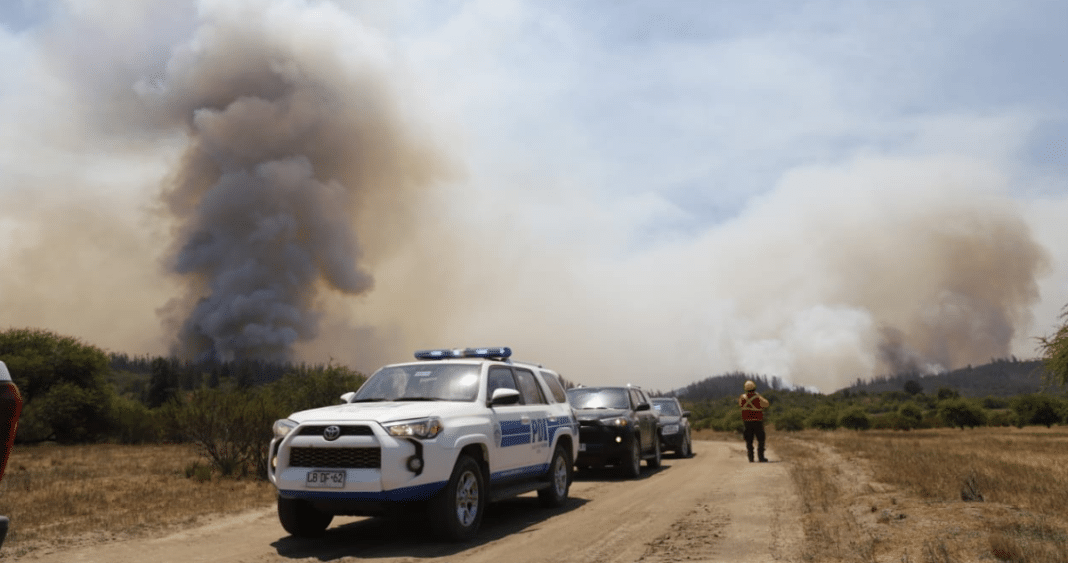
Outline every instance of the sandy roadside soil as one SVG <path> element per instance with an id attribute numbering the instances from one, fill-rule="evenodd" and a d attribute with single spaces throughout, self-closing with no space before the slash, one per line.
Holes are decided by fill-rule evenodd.
<path id="1" fill-rule="evenodd" d="M 128 563 L 161 562 L 204 563 L 349 562 L 373 558 L 377 563 L 411 562 L 426 559 L 472 563 L 509 562 L 748 562 L 798 561 L 803 538 L 799 505 L 785 463 L 776 462 L 775 451 L 769 447 L 770 464 L 749 464 L 745 458 L 744 444 L 713 441 L 695 441 L 695 457 L 688 459 L 666 458 L 658 470 L 644 468 L 640 480 L 624 480 L 609 472 L 577 473 L 568 504 L 558 510 L 541 509 L 532 494 L 489 506 L 477 540 L 455 545 L 432 540 L 419 521 L 355 518 L 336 518 L 324 539 L 302 540 L 288 536 L 278 523 L 273 508 L 222 519 L 163 537 L 122 541 L 102 541 L 66 551 L 39 550 L 16 561 L 30 563 Z"/>

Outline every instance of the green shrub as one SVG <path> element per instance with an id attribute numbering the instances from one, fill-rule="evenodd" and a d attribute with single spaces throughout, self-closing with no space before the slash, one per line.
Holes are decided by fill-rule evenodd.
<path id="1" fill-rule="evenodd" d="M 830 405 L 823 405 L 814 410 L 809 416 L 805 423 L 809 427 L 821 430 L 833 430 L 837 428 L 838 424 L 838 416 L 835 407 Z"/>
<path id="2" fill-rule="evenodd" d="M 870 428 L 872 423 L 871 418 L 861 407 L 851 407 L 843 413 L 838 420 L 838 425 L 845 428 L 853 430 L 866 430 Z"/>
<path id="3" fill-rule="evenodd" d="M 775 419 L 774 423 L 776 430 L 792 432 L 805 429 L 805 421 L 804 412 L 800 409 L 795 408 L 787 411 L 782 414 Z"/>
<path id="4" fill-rule="evenodd" d="M 938 411 L 939 417 L 945 425 L 952 427 L 959 427 L 963 430 L 965 426 L 972 428 L 985 425 L 987 417 L 985 411 L 978 405 L 966 399 L 956 398 L 958 399 L 949 399 L 941 402 Z"/>
<path id="5" fill-rule="evenodd" d="M 1059 424 L 1064 418 L 1062 411 L 1063 405 L 1057 398 L 1043 394 L 1033 394 L 1015 397 L 1010 406 L 1017 416 L 1016 424 L 1019 428 L 1028 425 L 1043 425 L 1050 427 L 1054 424 Z"/>
<path id="6" fill-rule="evenodd" d="M 910 402 L 906 402 L 899 407 L 896 414 L 898 415 L 897 421 L 898 425 L 895 429 L 906 430 L 920 428 L 923 424 L 923 411 L 916 403 Z"/>

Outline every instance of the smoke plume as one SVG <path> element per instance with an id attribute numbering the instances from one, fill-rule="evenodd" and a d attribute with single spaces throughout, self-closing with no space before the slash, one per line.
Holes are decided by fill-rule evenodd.
<path id="1" fill-rule="evenodd" d="M 416 139 L 390 92 L 389 57 L 380 39 L 354 19 L 327 4 L 298 8 L 289 2 L 253 6 L 242 2 L 206 10 L 193 38 L 174 50 L 161 81 L 141 81 L 138 90 L 161 122 L 181 123 L 187 133 L 188 147 L 167 183 L 165 201 L 178 226 L 171 268 L 186 281 L 185 294 L 168 304 L 164 313 L 178 335 L 177 352 L 187 358 L 291 360 L 295 344 L 317 337 L 321 314 L 317 298 L 325 289 L 358 296 L 373 288 L 373 278 L 364 265 L 356 225 L 359 209 L 383 198 L 402 208 L 413 189 L 429 184 L 441 168 L 441 156 Z"/>

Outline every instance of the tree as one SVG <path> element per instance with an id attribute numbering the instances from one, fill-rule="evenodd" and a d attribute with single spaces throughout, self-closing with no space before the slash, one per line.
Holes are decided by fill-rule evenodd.
<path id="1" fill-rule="evenodd" d="M 84 442 L 98 439 L 110 426 L 111 405 L 114 393 L 106 378 L 109 368 L 109 358 L 101 349 L 83 343 L 72 337 L 61 336 L 45 330 L 25 328 L 0 332 L 0 359 L 6 363 L 16 384 L 22 393 L 24 405 L 16 439 L 21 442 L 38 442 L 48 440 L 63 442 Z"/>
<path id="2" fill-rule="evenodd" d="M 960 398 L 959 392 L 952 388 L 946 386 L 942 386 L 937 391 L 937 397 L 938 401 L 941 401 Z"/>
<path id="3" fill-rule="evenodd" d="M 178 390 L 178 367 L 176 359 L 169 360 L 162 357 L 156 357 L 151 364 L 151 378 L 146 400 L 149 407 L 158 408 L 177 394 Z"/>
<path id="4" fill-rule="evenodd" d="M 948 426 L 959 427 L 963 430 L 965 426 L 972 428 L 985 425 L 987 419 L 985 411 L 977 405 L 965 399 L 958 398 L 954 399 L 948 399 L 940 403 L 938 411 L 940 417 Z"/>
<path id="5" fill-rule="evenodd" d="M 906 393 L 911 396 L 923 393 L 923 389 L 922 385 L 915 380 L 911 379 L 906 381 L 903 388 Z"/>
<path id="6" fill-rule="evenodd" d="M 1061 402 L 1055 398 L 1045 394 L 1034 394 L 1016 397 L 1013 401 L 1011 407 L 1017 416 L 1017 426 L 1022 427 L 1029 424 L 1044 425 L 1049 427 L 1060 422 L 1064 419 Z"/>
<path id="7" fill-rule="evenodd" d="M 1062 384 L 1068 384 L 1068 305 L 1066 305 L 1059 318 L 1064 319 L 1065 323 L 1051 336 L 1039 337 L 1039 349 L 1042 353 L 1046 372 L 1054 381 L 1058 381 Z"/>
<path id="8" fill-rule="evenodd" d="M 854 430 L 868 430 L 871 426 L 871 417 L 860 407 L 852 407 L 842 414 L 838 421 L 839 426 Z"/>

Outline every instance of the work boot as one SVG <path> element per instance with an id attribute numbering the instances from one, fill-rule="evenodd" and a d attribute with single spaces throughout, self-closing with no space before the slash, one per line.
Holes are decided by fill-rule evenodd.
<path id="1" fill-rule="evenodd" d="M 758 449 L 758 461 L 761 462 L 768 462 L 769 460 L 765 457 L 763 448 Z"/>
<path id="2" fill-rule="evenodd" d="M 748 460 L 750 463 L 754 462 L 754 450 L 750 447 L 751 448 L 747 448 L 747 452 Z"/>

